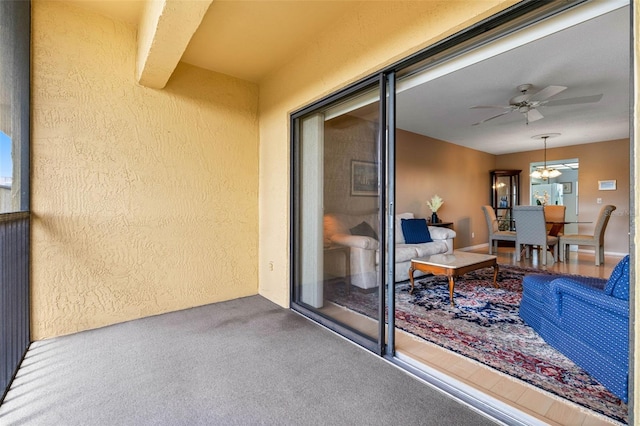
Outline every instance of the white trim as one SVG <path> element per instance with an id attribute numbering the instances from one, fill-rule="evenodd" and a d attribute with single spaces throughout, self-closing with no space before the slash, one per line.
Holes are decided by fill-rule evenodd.
<path id="1" fill-rule="evenodd" d="M 606 251 L 604 252 L 605 256 L 618 256 L 621 258 L 629 254 L 630 253 L 618 252 L 614 252 Z M 593 249 L 578 249 L 576 250 L 571 250 L 569 251 L 591 254 L 595 254 L 595 250 Z M 577 247 L 578 245 L 571 244 L 570 247 Z"/>
<path id="2" fill-rule="evenodd" d="M 489 245 L 488 243 L 484 243 L 477 245 L 464 247 L 462 248 L 458 248 L 455 250 L 466 251 L 471 251 L 487 247 L 488 249 Z"/>

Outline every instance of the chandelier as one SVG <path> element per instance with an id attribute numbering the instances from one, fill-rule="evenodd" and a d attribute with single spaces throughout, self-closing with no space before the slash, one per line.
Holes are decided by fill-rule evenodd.
<path id="1" fill-rule="evenodd" d="M 548 133 L 550 134 L 545 134 L 533 136 L 532 139 L 543 139 L 544 143 L 544 166 L 542 169 L 538 168 L 529 175 L 533 178 L 546 180 L 550 178 L 554 178 L 560 176 L 561 172 L 555 169 L 547 167 L 546 156 L 546 143 L 548 138 L 556 137 L 561 135 L 558 133 Z"/>

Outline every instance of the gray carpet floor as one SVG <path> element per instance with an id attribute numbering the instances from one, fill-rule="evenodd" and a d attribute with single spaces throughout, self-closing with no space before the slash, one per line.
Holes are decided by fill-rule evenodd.
<path id="1" fill-rule="evenodd" d="M 493 422 L 372 354 L 308 320 L 259 296 L 255 296 L 132 321 L 103 328 L 33 343 L 0 410 L 0 424 L 5 425 L 369 425 L 485 425 Z"/>

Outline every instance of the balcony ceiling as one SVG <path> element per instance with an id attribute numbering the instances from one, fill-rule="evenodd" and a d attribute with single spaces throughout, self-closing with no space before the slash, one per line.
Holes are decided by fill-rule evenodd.
<path id="1" fill-rule="evenodd" d="M 244 0 L 213 0 L 200 25 L 183 55 L 182 62 L 257 83 L 265 76 L 295 58 L 314 36 L 330 27 L 352 8 L 357 7 L 360 3 L 356 1 L 280 0 L 276 1 Z M 145 1 L 139 0 L 69 0 L 75 5 L 137 26 L 142 15 Z"/>
<path id="2" fill-rule="evenodd" d="M 549 140 L 549 148 L 625 138 L 629 138 L 629 12 L 628 6 L 538 39 L 412 87 L 398 94 L 398 126 L 403 129 L 493 154 L 500 154 L 541 149 L 543 143 L 530 137 L 546 133 L 561 133 L 559 137 Z M 182 56 L 182 61 L 203 68 L 259 83 L 262 78 L 284 66 L 296 57 L 309 40 L 348 14 L 350 9 L 363 3 L 348 1 L 226 1 L 214 0 Z M 601 94 L 603 99 L 596 103 L 538 108 L 545 118 L 528 124 L 521 113 L 513 112 L 474 127 L 474 123 L 500 113 L 500 109 L 470 109 L 475 105 L 507 105 L 510 98 L 519 94 L 516 87 L 526 83 L 533 84 L 535 91 L 550 85 L 567 86 L 566 90 L 550 99 L 555 100 Z M 142 16 L 144 2 L 133 0 L 71 0 L 79 6 L 136 26 Z"/>

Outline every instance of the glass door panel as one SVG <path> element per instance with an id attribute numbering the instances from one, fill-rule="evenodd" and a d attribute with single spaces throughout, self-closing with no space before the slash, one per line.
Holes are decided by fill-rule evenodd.
<path id="1" fill-rule="evenodd" d="M 351 95 L 294 119 L 294 174 L 293 303 L 322 319 L 324 324 L 335 324 L 371 342 L 379 342 L 380 266 L 380 238 L 382 234 L 380 215 L 380 127 L 379 123 L 380 109 L 378 84 L 372 84 Z"/>

